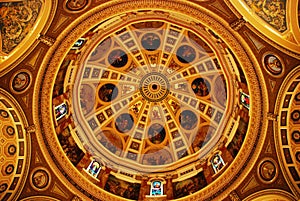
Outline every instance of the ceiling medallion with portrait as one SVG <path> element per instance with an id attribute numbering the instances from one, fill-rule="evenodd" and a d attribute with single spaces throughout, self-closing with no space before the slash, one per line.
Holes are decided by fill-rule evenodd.
<path id="1" fill-rule="evenodd" d="M 257 139 L 261 108 L 259 83 L 253 69 L 253 64 L 247 54 L 230 31 L 206 13 L 188 6 L 179 11 L 180 3 L 165 4 L 165 1 L 158 1 L 160 11 L 154 5 L 151 11 L 124 12 L 124 9 L 132 10 L 132 4 L 122 4 L 122 13 L 118 5 L 110 6 L 109 10 L 103 9 L 80 24 L 57 47 L 45 72 L 45 81 L 41 81 L 42 92 L 41 97 L 42 130 L 45 134 L 39 140 L 45 143 L 52 160 L 66 178 L 66 182 L 72 182 L 71 187 L 80 191 L 93 199 L 107 197 L 106 191 L 118 196 L 122 195 L 112 191 L 117 183 L 132 187 L 135 193 L 125 198 L 134 200 L 144 193 L 145 185 L 158 177 L 164 179 L 171 178 L 172 185 L 166 188 L 166 192 L 173 192 L 174 198 L 179 198 L 192 194 L 195 199 L 219 195 L 231 185 L 228 181 L 243 170 L 241 164 L 256 156 L 253 151 L 262 146 Z M 186 195 L 184 189 L 185 183 L 199 181 Z M 121 13 L 117 16 L 111 17 L 112 9 Z M 146 0 L 135 6 L 146 6 Z M 51 106 L 49 109 L 49 95 L 51 99 Z M 251 135 L 246 134 L 251 127 Z M 250 103 L 250 97 L 256 100 Z M 222 177 L 226 173 L 226 180 Z"/>

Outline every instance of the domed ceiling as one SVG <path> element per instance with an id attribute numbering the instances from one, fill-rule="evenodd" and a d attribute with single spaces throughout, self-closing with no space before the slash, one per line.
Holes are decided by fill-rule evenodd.
<path id="1" fill-rule="evenodd" d="M 243 164 L 254 150 L 254 144 L 259 134 L 253 130 L 252 135 L 247 135 L 248 130 L 259 125 L 259 115 L 254 120 L 249 114 L 261 114 L 260 96 L 257 89 L 259 85 L 257 77 L 250 76 L 254 67 L 248 54 L 239 44 L 235 36 L 212 16 L 195 10 L 190 6 L 184 4 L 186 11 L 169 11 L 158 10 L 155 6 L 148 10 L 124 12 L 113 16 L 106 16 L 105 9 L 100 11 L 101 15 L 93 15 L 80 24 L 57 49 L 45 75 L 48 82 L 43 85 L 42 108 L 43 128 L 46 134 L 44 140 L 64 172 L 75 180 L 79 178 L 87 178 L 97 185 L 90 183 L 75 185 L 76 189 L 88 187 L 95 190 L 88 192 L 91 198 L 101 197 L 103 189 L 117 196 L 132 199 L 138 199 L 148 194 L 148 183 L 155 180 L 165 184 L 168 198 L 182 198 L 194 192 L 196 196 L 217 196 L 222 193 L 221 188 L 226 189 L 230 184 L 219 179 L 226 172 L 233 176 L 241 170 L 241 166 L 235 164 Z M 191 182 L 196 183 L 188 191 L 184 190 Z M 68 40 L 74 41 L 72 46 L 63 45 Z M 185 15 L 187 11 L 194 12 L 193 17 Z M 110 9 L 118 9 L 117 5 L 112 5 Z M 172 6 L 160 3 L 172 10 Z M 251 99 L 258 100 L 250 104 Z M 53 120 L 49 123 L 49 115 Z M 174 3 L 174 8 L 180 6 Z M 49 95 L 52 100 L 49 104 Z M 66 52 L 62 57 L 61 52 Z"/>
<path id="2" fill-rule="evenodd" d="M 300 99 L 299 76 L 299 66 L 297 66 L 290 74 L 286 79 L 282 86 L 279 94 L 279 98 L 277 102 L 276 108 L 279 114 L 279 120 L 275 126 L 276 127 L 275 134 L 276 138 L 274 139 L 278 146 L 279 157 L 282 162 L 283 170 L 284 174 L 289 178 L 297 192 L 300 188 L 300 178 L 298 173 L 300 169 L 299 163 L 300 159 L 299 139 L 300 139 L 299 127 L 300 113 L 299 109 Z"/>
<path id="3" fill-rule="evenodd" d="M 0 200 L 117 200 L 222 200 L 226 201 L 249 200 L 298 200 L 300 187 L 299 110 L 299 40 L 299 1 L 271 0 L 248 1 L 196 0 L 182 1 L 172 0 L 108 1 L 72 0 L 56 1 L 35 0 L 13 1 L 0 1 L 0 136 L 0 175 Z"/>
<path id="4" fill-rule="evenodd" d="M 1 163 L 0 168 L 0 173 L 1 177 L 0 184 L 0 200 L 13 200 L 18 198 L 20 191 L 23 187 L 25 183 L 25 178 L 28 173 L 30 156 L 31 150 L 31 144 L 28 137 L 25 133 L 24 128 L 28 125 L 24 117 L 25 116 L 19 105 L 15 103 L 17 102 L 10 95 L 3 90 L 0 90 L 0 119 L 1 139 L 0 144 L 1 146 L 0 151 L 1 155 L 0 159 Z"/>
<path id="5" fill-rule="evenodd" d="M 74 84 L 72 99 L 74 118 L 77 123 L 75 131 L 84 146 L 88 146 L 93 154 L 100 156 L 104 161 L 117 163 L 139 172 L 151 172 L 157 169 L 162 172 L 162 165 L 175 168 L 177 161 L 188 156 L 203 157 L 217 143 L 224 129 L 224 114 L 233 106 L 227 108 L 227 89 L 226 79 L 230 80 L 225 73 L 229 74 L 227 65 L 222 67 L 219 60 L 226 59 L 225 55 L 219 59 L 208 43 L 190 30 L 166 21 L 158 20 L 154 21 L 145 21 L 129 24 L 104 38 L 89 44 L 93 49 L 82 65 Z M 204 32 L 203 36 L 213 44 L 213 37 L 208 32 Z M 125 157 L 124 161 L 118 160 Z M 190 163 L 189 159 L 184 163 Z"/>

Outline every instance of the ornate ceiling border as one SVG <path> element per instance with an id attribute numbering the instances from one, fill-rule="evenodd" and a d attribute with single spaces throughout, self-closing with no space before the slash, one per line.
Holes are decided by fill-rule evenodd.
<path id="1" fill-rule="evenodd" d="M 19 154 L 18 163 L 15 167 L 13 166 L 12 172 L 16 172 L 14 179 L 11 183 L 7 188 L 8 191 L 15 190 L 12 192 L 10 192 L 4 195 L 4 200 L 8 194 L 12 194 L 8 196 L 8 200 L 17 200 L 22 191 L 28 177 L 31 157 L 31 144 L 30 133 L 26 131 L 29 127 L 27 119 L 25 114 L 18 102 L 14 98 L 10 93 L 1 88 L 0 89 L 0 98 L 3 104 L 9 109 L 8 111 L 12 117 L 12 123 L 17 124 L 16 129 L 18 130 L 13 133 L 18 136 L 19 140 L 19 144 L 15 151 L 18 150 Z M 21 142 L 23 145 L 23 155 L 21 154 L 20 147 Z M 4 193 L 6 190 L 5 191 L 0 193 Z"/>
<path id="2" fill-rule="evenodd" d="M 265 190 L 259 191 L 250 195 L 251 196 L 246 197 L 243 201 L 258 201 L 262 200 L 269 201 L 276 199 L 274 200 L 291 201 L 295 201 L 297 200 L 294 196 L 287 192 L 277 189 L 268 189 L 270 190 Z"/>
<path id="3" fill-rule="evenodd" d="M 262 20 L 256 22 L 252 11 L 250 11 L 250 8 L 246 8 L 242 2 L 234 3 L 235 1 L 225 0 L 225 2 L 231 9 L 239 19 L 243 19 L 249 22 L 245 24 L 249 29 L 258 35 L 262 39 L 278 49 L 283 52 L 291 56 L 300 59 L 299 45 L 300 47 L 299 42 L 300 32 L 297 24 L 297 20 L 294 20 L 297 12 L 297 1 L 287 1 L 287 9 L 285 10 L 290 10 L 290 14 L 287 18 L 287 25 L 289 25 L 288 30 L 283 33 L 276 32 L 270 28 L 263 26 L 264 23 L 260 23 L 260 21 L 265 22 Z"/>
<path id="4" fill-rule="evenodd" d="M 53 19 L 56 12 L 57 4 L 57 0 L 43 0 L 43 3 L 42 8 L 38 17 L 32 29 L 24 39 L 18 45 L 14 50 L 7 55 L 3 56 L 4 55 L 0 55 L 0 65 L 1 63 L 0 72 L 0 76 L 2 76 L 3 75 L 16 66 L 25 58 L 30 54 L 39 43 L 38 38 L 45 33 L 46 33 Z M 7 68 L 10 67 L 9 69 Z"/>
<path id="5" fill-rule="evenodd" d="M 295 168 L 297 162 L 287 162 L 288 160 L 284 157 L 291 158 L 290 151 L 292 151 L 291 146 L 289 134 L 290 134 L 289 129 L 291 126 L 288 120 L 292 121 L 290 119 L 292 107 L 291 107 L 290 103 L 293 102 L 291 99 L 296 92 L 294 90 L 298 87 L 292 87 L 295 81 L 299 82 L 300 66 L 297 66 L 287 75 L 278 93 L 276 100 L 277 100 L 275 105 L 274 114 L 279 117 L 273 122 L 274 128 L 274 138 L 277 152 L 276 152 L 280 162 L 280 167 L 287 182 L 294 193 L 299 197 L 300 197 L 299 189 L 296 185 L 295 181 L 292 176 L 290 168 Z M 288 100 L 287 93 L 292 96 Z M 286 133 L 283 133 L 282 130 L 286 130 Z M 282 122 L 287 122 L 284 126 Z M 299 170 L 298 173 L 299 175 Z"/>
<path id="6" fill-rule="evenodd" d="M 267 104 L 266 90 L 263 86 L 263 79 L 256 60 L 250 49 L 239 35 L 231 30 L 225 29 L 229 25 L 217 16 L 201 7 L 196 6 L 186 2 L 179 2 L 172 0 L 160 1 L 146 0 L 132 3 L 126 0 L 121 1 L 111 2 L 101 5 L 76 21 L 68 27 L 56 41 L 46 56 L 40 71 L 37 82 L 35 86 L 34 99 L 34 121 L 37 122 L 38 140 L 44 154 L 48 161 L 53 164 L 53 170 L 72 191 L 78 193 L 81 191 L 81 197 L 90 196 L 97 198 L 115 200 L 120 200 L 120 198 L 109 194 L 103 190 L 90 183 L 87 179 L 82 177 L 77 169 L 73 167 L 63 152 L 57 141 L 53 126 L 49 120 L 50 108 L 52 108 L 51 102 L 52 87 L 54 83 L 54 78 L 65 55 L 77 38 L 89 28 L 110 17 L 113 12 L 116 15 L 140 9 L 149 9 L 166 10 L 173 12 L 177 12 L 190 16 L 214 30 L 226 42 L 236 55 L 246 72 L 247 79 L 250 84 L 251 108 L 250 121 L 251 135 L 247 135 L 241 151 L 238 154 L 237 158 L 224 173 L 225 177 L 220 177 L 214 182 L 207 187 L 189 197 L 192 199 L 225 198 L 227 194 L 238 186 L 248 173 L 256 160 L 262 147 L 266 131 L 267 125 L 262 125 L 262 119 L 266 117 L 268 108 Z M 237 176 L 243 179 L 236 180 Z"/>

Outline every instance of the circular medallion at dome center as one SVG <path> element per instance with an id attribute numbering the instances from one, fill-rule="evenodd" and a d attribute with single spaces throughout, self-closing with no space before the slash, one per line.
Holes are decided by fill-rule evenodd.
<path id="1" fill-rule="evenodd" d="M 170 85 L 168 80 L 166 76 L 160 73 L 154 72 L 147 74 L 142 78 L 140 82 L 139 89 L 142 95 L 147 101 L 154 102 L 158 102 L 166 98 L 169 92 Z"/>

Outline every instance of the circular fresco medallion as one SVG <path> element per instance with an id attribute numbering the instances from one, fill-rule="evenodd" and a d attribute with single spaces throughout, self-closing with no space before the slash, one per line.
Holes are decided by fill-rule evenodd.
<path id="1" fill-rule="evenodd" d="M 274 75 L 280 75 L 283 71 L 283 65 L 281 61 L 278 56 L 277 56 L 273 54 L 268 54 L 263 57 L 263 61 L 264 65 L 269 72 Z"/>
<path id="2" fill-rule="evenodd" d="M 108 60 L 110 64 L 114 67 L 118 68 L 123 67 L 127 64 L 128 60 L 128 56 L 127 55 L 123 50 L 117 49 L 115 50 L 113 50 L 108 56 Z"/>
<path id="3" fill-rule="evenodd" d="M 199 96 L 207 96 L 209 94 L 210 90 L 210 85 L 208 81 L 202 78 L 195 78 L 197 79 L 193 80 L 192 85 L 193 86 L 191 86 L 195 94 Z M 222 97 L 226 96 L 225 95 L 226 94 L 221 94 L 224 96 L 220 96 Z"/>
<path id="4" fill-rule="evenodd" d="M 99 97 L 102 101 L 107 102 L 109 102 L 115 99 L 118 95 L 118 88 L 113 84 L 107 83 L 109 84 L 103 84 L 105 85 L 101 86 L 98 92 Z"/>
<path id="5" fill-rule="evenodd" d="M 186 130 L 191 130 L 195 128 L 198 124 L 198 119 L 195 113 L 189 110 L 184 110 L 184 111 L 180 113 L 179 120 L 181 126 Z"/>
<path id="6" fill-rule="evenodd" d="M 48 171 L 44 168 L 40 167 L 42 168 L 36 168 L 32 171 L 31 176 L 31 178 L 30 183 L 32 187 L 36 190 L 43 191 L 47 189 L 49 187 L 50 183 L 50 175 Z"/>
<path id="7" fill-rule="evenodd" d="M 89 3 L 89 0 L 66 0 L 65 7 L 67 11 L 69 11 L 76 12 L 81 11 L 85 8 L 86 8 Z"/>
<path id="8" fill-rule="evenodd" d="M 25 92 L 28 88 L 32 81 L 31 82 L 32 77 L 30 72 L 27 70 L 21 70 L 14 74 L 14 75 L 11 80 L 10 86 L 13 91 L 17 93 L 21 93 Z"/>
<path id="9" fill-rule="evenodd" d="M 261 162 L 258 167 L 259 178 L 265 183 L 270 183 L 274 182 L 274 181 L 278 174 L 278 170 L 277 165 L 273 159 L 268 159 L 261 161 Z"/>
<path id="10" fill-rule="evenodd" d="M 115 124 L 116 128 L 119 132 L 123 133 L 127 132 L 131 130 L 134 124 L 134 121 L 132 115 L 125 113 L 126 114 L 122 114 L 116 118 Z"/>
<path id="11" fill-rule="evenodd" d="M 193 61 L 196 57 L 196 52 L 194 48 L 188 45 L 183 45 L 179 47 L 176 54 L 177 54 L 177 57 L 180 62 L 185 63 L 189 63 Z"/>
<path id="12" fill-rule="evenodd" d="M 160 39 L 159 35 L 158 35 L 154 33 L 147 33 L 144 35 L 143 36 L 141 40 L 142 45 L 145 49 L 149 51 L 153 51 L 159 48 L 161 42 Z"/>
<path id="13" fill-rule="evenodd" d="M 161 125 L 157 123 L 156 123 L 152 125 L 151 125 L 148 131 L 148 136 L 150 141 L 155 144 L 159 144 L 162 143 L 165 138 L 166 134 L 166 132 L 162 125 Z"/>

